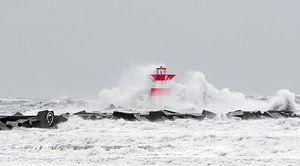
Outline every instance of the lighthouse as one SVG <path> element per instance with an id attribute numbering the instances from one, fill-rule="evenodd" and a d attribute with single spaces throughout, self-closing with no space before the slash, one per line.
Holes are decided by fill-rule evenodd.
<path id="1" fill-rule="evenodd" d="M 161 66 L 157 68 L 156 67 L 156 72 L 155 74 L 151 74 L 153 85 L 150 92 L 150 96 L 162 96 L 166 95 L 170 93 L 170 80 L 172 80 L 175 76 L 175 74 L 167 74 L 167 69 L 165 67 Z"/>

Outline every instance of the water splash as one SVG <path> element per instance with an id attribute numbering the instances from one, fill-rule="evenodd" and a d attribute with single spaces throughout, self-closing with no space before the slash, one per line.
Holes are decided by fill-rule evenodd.
<path id="1" fill-rule="evenodd" d="M 149 97 L 149 90 L 151 86 L 151 80 L 149 75 L 154 72 L 154 69 L 162 64 L 150 64 L 152 65 L 130 67 L 128 70 L 125 70 L 117 86 L 109 89 L 104 89 L 99 92 L 99 106 L 101 109 L 106 107 L 111 104 L 129 109 L 132 109 L 136 111 L 146 111 L 150 109 L 165 108 L 169 108 L 177 111 L 194 112 L 199 112 L 206 109 L 216 112 L 222 113 L 239 109 L 252 111 L 257 110 L 265 111 L 270 110 L 295 110 L 299 108 L 295 101 L 295 94 L 294 94 L 287 90 L 281 90 L 276 93 L 275 96 L 268 97 L 264 100 L 256 97 L 249 98 L 245 94 L 238 92 L 233 92 L 226 88 L 222 89 L 217 88 L 207 81 L 203 73 L 195 71 L 187 72 L 182 80 L 171 82 L 171 93 L 169 96 L 161 97 Z"/>

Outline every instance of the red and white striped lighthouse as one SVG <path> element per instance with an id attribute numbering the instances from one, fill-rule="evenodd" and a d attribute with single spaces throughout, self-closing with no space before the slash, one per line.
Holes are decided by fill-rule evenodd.
<path id="1" fill-rule="evenodd" d="M 175 76 L 175 74 L 167 74 L 166 71 L 167 69 L 161 66 L 158 68 L 156 68 L 156 72 L 155 74 L 151 74 L 152 78 L 153 86 L 151 89 L 150 94 L 152 96 L 161 96 L 166 95 L 170 93 L 170 80 L 172 80 Z"/>

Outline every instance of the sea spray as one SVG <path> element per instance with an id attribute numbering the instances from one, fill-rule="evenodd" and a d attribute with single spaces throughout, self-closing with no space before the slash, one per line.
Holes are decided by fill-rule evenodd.
<path id="1" fill-rule="evenodd" d="M 109 89 L 104 89 L 100 91 L 99 96 L 99 107 L 102 108 L 106 107 L 108 105 L 113 104 L 119 106 L 136 109 L 141 109 L 152 108 L 151 104 L 151 100 L 149 94 L 149 90 L 151 86 L 151 80 L 149 75 L 154 72 L 156 65 L 150 65 L 146 66 L 133 66 L 128 69 L 124 71 L 116 87 L 113 87 Z"/>
<path id="2" fill-rule="evenodd" d="M 269 104 L 269 110 L 277 110 L 279 111 L 284 110 L 295 111 L 297 106 L 295 105 L 297 105 L 295 101 L 296 101 L 296 95 L 288 90 L 283 90 L 285 89 L 278 91 L 275 96 L 270 99 Z"/>
<path id="3" fill-rule="evenodd" d="M 230 111 L 239 110 L 253 111 L 258 110 L 264 111 L 271 110 L 295 110 L 300 107 L 295 102 L 295 94 L 294 94 L 287 90 L 281 90 L 277 92 L 275 96 L 266 98 L 266 100 L 262 100 L 259 98 L 250 98 L 239 92 L 231 92 L 228 88 L 220 89 L 217 88 L 207 81 L 205 76 L 203 73 L 195 71 L 188 72 L 184 75 L 182 80 L 175 80 L 171 82 L 171 94 L 167 96 L 155 97 L 150 97 L 149 92 L 152 83 L 149 75 L 154 72 L 155 68 L 161 64 L 150 64 L 152 65 L 137 66 L 131 67 L 127 70 L 125 70 L 117 86 L 109 89 L 104 89 L 99 92 L 99 108 L 102 109 L 112 104 L 116 106 L 132 110 L 137 112 L 158 109 L 169 109 L 180 112 L 200 112 L 205 109 L 219 113 L 225 113 Z"/>

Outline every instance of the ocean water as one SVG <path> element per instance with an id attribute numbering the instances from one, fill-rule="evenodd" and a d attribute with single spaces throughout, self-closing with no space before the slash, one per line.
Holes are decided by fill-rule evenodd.
<path id="1" fill-rule="evenodd" d="M 99 99 L 87 100 L 64 97 L 57 99 L 0 98 L 0 115 L 9 115 L 19 112 L 27 115 L 31 115 L 45 109 L 52 110 L 57 114 L 69 112 L 73 113 L 83 110 L 105 112 L 108 105 L 113 104 L 121 111 L 142 112 L 157 109 L 168 109 L 179 112 L 199 112 L 205 109 L 219 114 L 216 119 L 206 119 L 202 121 L 187 119 L 180 119 L 173 121 L 166 121 L 160 122 L 113 120 L 106 119 L 102 120 L 84 120 L 78 117 L 72 117 L 66 122 L 58 125 L 57 129 L 19 128 L 15 128 L 11 130 L 1 131 L 0 144 L 0 165 L 41 165 L 45 166 L 60 165 L 173 165 L 287 165 L 300 165 L 300 119 L 295 118 L 279 119 L 249 120 L 245 121 L 234 119 L 227 119 L 221 114 L 239 109 L 252 111 L 259 110 L 291 110 L 297 113 L 299 109 L 300 97 L 288 90 L 282 89 L 270 96 L 248 95 L 238 92 L 233 92 L 228 89 L 217 89 L 205 79 L 205 75 L 199 72 L 189 72 L 185 75 L 188 79 L 171 82 L 172 92 L 169 96 L 156 99 L 149 97 L 149 90 L 151 82 L 147 76 L 152 72 L 153 66 L 145 66 L 137 68 L 130 68 L 120 80 L 118 85 L 108 89 L 104 89 L 99 92 Z M 135 80 L 130 79 L 132 75 L 136 76 Z"/>
<path id="2" fill-rule="evenodd" d="M 300 151 L 299 147 L 300 143 L 300 119 L 272 119 L 243 121 L 237 120 L 222 120 L 220 119 L 200 121 L 187 119 L 180 119 L 173 121 L 155 122 L 139 121 L 133 122 L 121 120 L 101 120 L 97 121 L 87 120 L 83 120 L 79 118 L 73 117 L 68 122 L 60 124 L 57 129 L 18 128 L 8 131 L 1 131 L 0 148 L 0 161 L 1 165 L 99 165 L 250 165 L 300 165 Z"/>

